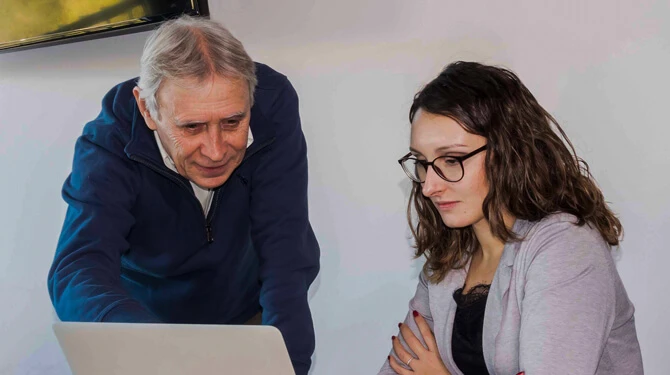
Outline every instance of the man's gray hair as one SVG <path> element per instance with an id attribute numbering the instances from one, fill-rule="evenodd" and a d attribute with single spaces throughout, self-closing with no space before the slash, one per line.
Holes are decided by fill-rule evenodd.
<path id="1" fill-rule="evenodd" d="M 194 78 L 201 80 L 216 75 L 225 77 L 245 79 L 248 84 L 250 97 L 250 105 L 253 105 L 254 90 L 257 82 L 254 63 L 245 50 L 242 44 L 222 25 L 212 20 L 184 15 L 179 18 L 165 22 L 146 41 L 140 63 L 141 67 L 138 85 L 140 89 L 140 98 L 144 100 L 152 117 L 158 120 L 158 105 L 156 95 L 164 79 L 175 79 Z"/>

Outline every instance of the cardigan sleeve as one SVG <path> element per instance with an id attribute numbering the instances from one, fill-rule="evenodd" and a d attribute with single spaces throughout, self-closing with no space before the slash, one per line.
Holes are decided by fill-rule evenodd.
<path id="1" fill-rule="evenodd" d="M 521 320 L 519 342 L 519 366 L 527 375 L 574 374 L 595 374 L 604 349 L 608 334 L 612 327 L 615 314 L 615 270 L 609 247 L 598 232 L 585 225 L 580 227 L 569 221 L 558 221 L 539 227 L 529 240 L 529 249 L 526 262 L 526 275 L 523 300 L 521 304 Z"/>

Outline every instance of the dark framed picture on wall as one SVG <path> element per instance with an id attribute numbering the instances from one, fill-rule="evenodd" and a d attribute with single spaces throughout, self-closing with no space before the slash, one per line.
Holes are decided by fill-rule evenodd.
<path id="1" fill-rule="evenodd" d="M 209 13 L 206 0 L 46 0 L 42 1 L 2 0 L 0 4 L 0 23 L 4 26 L 0 27 L 0 53 L 104 37 L 142 31 L 152 28 L 157 24 L 183 14 L 208 17 Z"/>

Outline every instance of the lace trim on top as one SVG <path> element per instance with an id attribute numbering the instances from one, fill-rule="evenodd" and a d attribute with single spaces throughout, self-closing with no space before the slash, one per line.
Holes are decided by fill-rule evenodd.
<path id="1" fill-rule="evenodd" d="M 454 293 L 453 297 L 459 307 L 468 307 L 473 305 L 481 301 L 486 301 L 489 293 L 490 284 L 478 284 L 470 289 L 467 294 L 463 294 L 464 287 L 457 289 Z"/>

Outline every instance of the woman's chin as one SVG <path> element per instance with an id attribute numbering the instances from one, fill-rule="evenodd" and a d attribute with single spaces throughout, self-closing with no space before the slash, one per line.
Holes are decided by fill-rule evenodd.
<path id="1" fill-rule="evenodd" d="M 460 217 L 453 215 L 445 215 L 441 215 L 443 223 L 445 224 L 445 226 L 451 229 L 459 229 L 467 227 L 472 225 L 473 221 L 468 218 L 464 217 Z"/>

